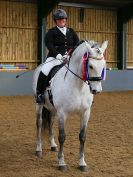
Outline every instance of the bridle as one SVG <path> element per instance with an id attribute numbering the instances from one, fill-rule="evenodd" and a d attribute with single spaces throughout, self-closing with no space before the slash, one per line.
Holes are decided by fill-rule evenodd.
<path id="1" fill-rule="evenodd" d="M 101 76 L 97 77 L 90 77 L 88 73 L 88 81 L 99 81 L 103 80 L 102 73 Z M 103 57 L 99 58 L 95 57 L 89 57 L 88 60 L 91 58 L 95 60 L 101 60 L 105 58 Z M 103 72 L 103 71 L 102 70 L 102 72 Z"/>
<path id="2" fill-rule="evenodd" d="M 75 73 L 69 68 L 69 64 L 71 59 L 71 55 L 68 61 L 67 65 L 64 66 L 67 68 L 66 74 L 65 72 L 64 80 L 66 76 L 68 71 L 69 71 L 75 76 L 87 84 L 90 85 L 90 81 L 99 81 L 103 80 L 102 75 L 98 77 L 90 77 L 88 72 L 87 74 L 87 79 L 84 80 L 84 79 Z M 89 55 L 89 52 L 88 55 L 87 60 L 88 62 L 90 58 L 94 59 L 95 60 L 99 60 L 103 59 L 103 57 L 101 58 L 93 57 Z"/>

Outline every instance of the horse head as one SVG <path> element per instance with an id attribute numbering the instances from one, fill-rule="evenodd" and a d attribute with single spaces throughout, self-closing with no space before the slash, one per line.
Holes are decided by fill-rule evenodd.
<path id="1" fill-rule="evenodd" d="M 96 94 L 96 93 L 100 93 L 102 90 L 101 81 L 104 80 L 105 80 L 106 74 L 106 63 L 104 55 L 106 49 L 108 44 L 108 41 L 104 41 L 102 45 L 101 46 L 97 43 L 89 42 L 90 41 L 85 41 L 86 45 L 88 49 L 88 53 L 87 60 L 88 61 L 87 66 L 87 76 L 88 84 L 90 85 L 90 89 L 91 93 Z"/>
<path id="2" fill-rule="evenodd" d="M 82 41 L 76 48 L 73 52 L 71 61 L 69 63 L 69 68 L 70 66 L 69 72 L 71 69 L 71 72 L 81 80 L 85 81 L 85 82 L 87 81 L 90 87 L 90 91 L 94 94 L 99 93 L 102 91 L 101 81 L 104 80 L 105 80 L 106 72 L 106 63 L 104 55 L 106 49 L 108 44 L 108 41 L 104 41 L 102 45 L 101 45 L 94 41 Z M 80 82 L 81 85 L 84 82 Z"/>

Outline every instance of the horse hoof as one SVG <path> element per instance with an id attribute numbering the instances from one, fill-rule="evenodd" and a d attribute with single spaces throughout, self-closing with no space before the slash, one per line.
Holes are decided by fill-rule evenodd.
<path id="1" fill-rule="evenodd" d="M 58 147 L 51 147 L 51 151 L 58 152 Z"/>
<path id="2" fill-rule="evenodd" d="M 79 166 L 80 171 L 83 172 L 87 172 L 88 171 L 88 167 L 86 166 Z"/>
<path id="3" fill-rule="evenodd" d="M 68 169 L 67 165 L 61 165 L 63 166 L 59 166 L 59 170 L 63 172 L 66 172 Z"/>
<path id="4" fill-rule="evenodd" d="M 41 157 L 42 155 L 42 151 L 36 151 L 35 154 L 36 157 Z"/>

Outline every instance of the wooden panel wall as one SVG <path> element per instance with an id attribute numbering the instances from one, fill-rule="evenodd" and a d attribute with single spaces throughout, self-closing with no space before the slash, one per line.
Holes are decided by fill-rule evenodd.
<path id="1" fill-rule="evenodd" d="M 132 19 L 128 21 L 127 26 L 127 48 L 126 52 L 127 50 L 126 55 L 126 60 L 127 58 L 126 64 L 128 68 L 133 68 L 133 17 Z"/>
<path id="2" fill-rule="evenodd" d="M 81 18 L 80 20 L 80 15 L 82 12 L 81 8 L 59 6 L 54 9 L 61 8 L 67 11 L 69 17 L 68 20 L 68 26 L 73 28 L 77 33 L 81 40 L 83 39 L 90 40 L 94 40 L 101 43 L 105 40 L 107 40 L 109 41 L 109 45 L 106 53 L 107 67 L 117 67 L 117 12 L 114 10 L 97 9 L 93 9 L 85 8 L 84 11 L 84 15 L 83 22 Z M 55 25 L 52 19 L 52 12 L 47 18 L 47 27 L 48 29 Z"/>
<path id="3" fill-rule="evenodd" d="M 36 4 L 20 2 L 2 1 L 0 1 L 0 63 L 15 64 L 24 64 L 30 68 L 31 69 L 37 65 L 37 38 L 38 32 L 37 34 L 38 29 L 37 24 L 37 6 Z"/>

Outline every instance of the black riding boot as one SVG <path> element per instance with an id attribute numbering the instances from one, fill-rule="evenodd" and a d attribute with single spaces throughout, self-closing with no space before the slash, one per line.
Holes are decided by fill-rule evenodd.
<path id="1" fill-rule="evenodd" d="M 36 103 L 44 103 L 45 101 L 44 94 L 45 88 L 46 90 L 48 80 L 46 75 L 44 75 L 42 71 L 41 71 L 38 78 L 36 91 L 37 91 L 36 99 Z"/>

